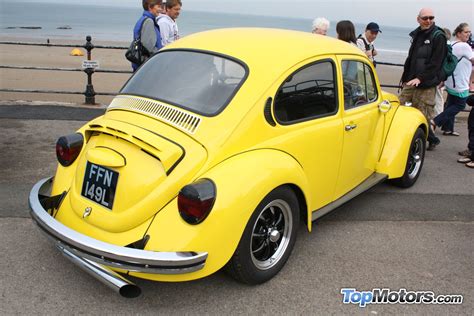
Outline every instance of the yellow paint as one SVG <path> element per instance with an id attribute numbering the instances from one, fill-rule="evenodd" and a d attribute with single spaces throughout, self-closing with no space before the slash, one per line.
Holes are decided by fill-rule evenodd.
<path id="1" fill-rule="evenodd" d="M 383 135 L 384 122 L 385 116 L 379 109 L 379 104 L 382 100 L 380 88 L 377 83 L 377 92 L 378 98 L 371 102 L 348 110 L 343 109 L 344 97 L 342 78 L 340 76 L 340 85 L 339 102 L 341 105 L 343 113 L 342 117 L 343 129 L 343 147 L 336 192 L 333 198 L 336 199 L 344 195 L 370 176 L 373 172 L 379 157 Z M 365 58 L 358 56 L 340 54 L 338 57 L 339 66 L 342 67 L 342 61 L 347 60 L 358 61 L 372 68 L 372 64 L 367 62 Z M 346 125 L 354 127 L 350 131 L 345 130 Z M 365 86 L 365 83 L 360 84 Z"/>
<path id="2" fill-rule="evenodd" d="M 301 168 L 295 160 L 287 154 L 275 150 L 263 149 L 242 153 L 227 160 L 203 174 L 203 177 L 214 181 L 217 188 L 217 198 L 214 206 L 209 216 L 200 225 L 190 225 L 183 221 L 178 213 L 176 199 L 172 201 L 161 211 L 157 215 L 148 231 L 151 237 L 146 248 L 161 251 L 174 251 L 178 248 L 182 251 L 205 251 L 209 253 L 205 268 L 192 274 L 180 275 L 140 275 L 143 277 L 158 280 L 169 281 L 186 280 L 203 277 L 220 269 L 231 257 L 239 241 L 243 230 L 249 218 L 263 197 L 275 188 L 286 183 L 294 184 L 306 190 L 308 186 Z M 259 170 L 259 181 L 252 181 L 255 177 L 255 170 Z"/>
<path id="3" fill-rule="evenodd" d="M 125 166 L 126 162 L 124 157 L 116 151 L 112 149 L 105 147 L 96 147 L 90 149 L 86 152 L 86 156 L 87 160 L 91 162 L 102 166 L 111 167 L 116 167 L 116 168 Z"/>
<path id="4" fill-rule="evenodd" d="M 203 251 L 209 254 L 205 267 L 199 271 L 182 275 L 158 275 L 129 273 L 142 278 L 165 281 L 182 281 L 204 277 L 223 267 L 234 253 L 249 218 L 262 199 L 277 186 L 288 185 L 302 192 L 307 208 L 301 209 L 303 217 L 311 218 L 312 212 L 328 204 L 356 186 L 374 171 L 388 174 L 391 178 L 400 176 L 404 169 L 410 142 L 417 127 L 426 124 L 421 114 L 413 108 L 399 107 L 396 97 L 380 90 L 378 78 L 375 73 L 378 96 L 376 101 L 351 111 L 344 111 L 341 72 L 341 61 L 346 58 L 359 60 L 373 67 L 362 52 L 357 48 L 337 40 L 300 32 L 268 29 L 230 29 L 205 32 L 188 36 L 168 46 L 164 50 L 176 48 L 193 48 L 228 55 L 243 62 L 249 70 L 247 79 L 227 107 L 215 117 L 199 116 L 201 122 L 195 133 L 191 134 L 145 114 L 122 109 L 112 109 L 79 130 L 87 140 L 79 157 L 70 167 L 58 167 L 53 188 L 53 194 L 69 191 L 56 218 L 71 228 L 97 239 L 119 245 L 126 245 L 143 237 L 146 232 L 151 237 L 145 249 L 155 251 Z M 336 68 L 340 109 L 334 115 L 289 125 L 271 126 L 265 119 L 263 110 L 268 98 L 274 98 L 281 85 L 292 74 L 307 64 L 330 59 Z M 177 209 L 176 196 L 181 188 L 200 178 L 209 178 L 216 184 L 217 198 L 210 215 L 199 225 L 189 225 L 181 219 Z M 87 160 L 108 166 L 120 174 L 113 209 L 108 209 L 81 196 L 81 192 Z M 391 109 L 383 114 L 377 107 L 384 100 L 391 100 Z M 343 127 L 348 124 L 357 124 L 357 133 L 347 133 Z M 92 214 L 84 219 L 82 215 L 86 207 L 93 207 Z M 112 148 L 117 154 L 107 155 L 107 151 L 96 148 Z M 311 220 L 307 227 L 311 231 Z"/>
<path id="5" fill-rule="evenodd" d="M 406 163 L 410 146 L 414 134 L 419 127 L 423 129 L 427 138 L 427 122 L 422 113 L 413 107 L 399 106 L 395 115 L 391 123 L 390 128 L 380 160 L 377 165 L 376 170 L 381 173 L 388 174 L 390 178 L 397 178 L 402 176 L 406 167 Z"/>

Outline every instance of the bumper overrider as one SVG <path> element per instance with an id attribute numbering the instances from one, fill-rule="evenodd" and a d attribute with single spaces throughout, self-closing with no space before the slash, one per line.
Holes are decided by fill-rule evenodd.
<path id="1" fill-rule="evenodd" d="M 98 240 L 77 232 L 64 225 L 51 216 L 54 210 L 59 204 L 63 196 L 61 195 L 50 197 L 53 177 L 42 180 L 35 184 L 29 195 L 29 201 L 31 217 L 45 234 L 53 241 L 60 252 L 77 265 L 125 297 L 137 297 L 140 293 L 139 288 L 129 281 L 110 269 L 110 267 L 133 272 L 152 274 L 181 274 L 193 272 L 203 268 L 208 254 L 204 252 L 156 252 L 119 246 Z"/>

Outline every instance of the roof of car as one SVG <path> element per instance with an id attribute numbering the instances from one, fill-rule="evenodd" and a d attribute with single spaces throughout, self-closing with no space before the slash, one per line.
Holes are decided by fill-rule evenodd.
<path id="1" fill-rule="evenodd" d="M 361 50 L 354 45 L 326 36 L 316 35 L 308 32 L 304 32 L 280 29 L 260 28 L 229 28 L 225 29 L 219 29 L 197 33 L 184 37 L 166 48 L 187 48 L 211 51 L 231 56 L 244 61 L 251 69 L 257 65 L 262 66 L 282 67 L 286 69 L 301 61 L 315 56 L 327 54 L 353 54 L 365 56 Z"/>

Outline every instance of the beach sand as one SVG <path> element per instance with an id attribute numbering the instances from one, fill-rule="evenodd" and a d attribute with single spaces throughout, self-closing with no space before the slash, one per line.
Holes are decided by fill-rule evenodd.
<path id="1" fill-rule="evenodd" d="M 0 89 L 9 89 L 47 90 L 64 91 L 85 91 L 87 82 L 87 75 L 83 72 L 31 70 L 1 68 L 0 73 Z M 80 48 L 85 56 L 70 56 L 72 48 L 16 45 L 10 45 L 2 44 L 0 48 L 0 65 L 5 66 L 26 66 L 81 69 L 82 62 L 87 59 L 86 49 Z M 92 50 L 91 59 L 99 62 L 100 69 L 119 70 L 131 71 L 130 63 L 124 57 L 125 50 L 113 49 L 100 49 L 96 48 Z M 50 101 L 80 104 L 84 103 L 85 99 L 84 95 L 30 93 L 0 92 L 0 100 Z M 95 92 L 117 93 L 130 76 L 130 74 L 96 73 L 91 77 Z M 29 42 L 38 43 L 41 41 L 30 39 L 18 39 L 1 37 L 0 41 Z M 112 100 L 113 96 L 96 96 L 96 103 L 107 104 Z M 126 43 L 108 42 L 92 42 L 96 45 L 126 46 Z M 69 41 L 61 43 L 52 39 L 51 44 L 74 44 L 83 45 L 86 41 Z"/>
<path id="2" fill-rule="evenodd" d="M 57 91 L 85 91 L 88 77 L 82 72 L 6 69 L 0 68 L 0 89 L 52 90 Z M 81 68 L 82 61 L 87 59 L 85 49 L 81 48 L 85 55 L 81 57 L 71 56 L 69 54 L 73 48 L 49 47 L 0 44 L 0 66 L 26 66 L 64 68 Z M 7 92 L 0 92 L 0 101 L 20 100 L 25 101 L 50 101 L 83 104 L 85 100 L 85 95 L 29 93 Z M 125 50 L 113 49 L 92 49 L 92 60 L 99 61 L 100 69 L 119 70 L 131 70 L 130 64 L 124 57 Z M 117 93 L 130 76 L 130 74 L 119 74 L 97 73 L 93 75 L 93 84 L 95 92 L 112 93 Z M 381 84 L 397 85 L 401 77 L 402 67 L 378 65 L 376 70 Z M 0 41 L 29 42 L 38 43 L 38 40 L 21 38 L 0 37 Z M 109 104 L 114 96 L 96 96 L 96 102 L 103 105 Z M 127 46 L 127 43 L 117 42 L 92 42 L 96 45 Z M 58 42 L 58 40 L 51 40 L 51 44 L 72 44 L 83 45 L 85 41 L 76 41 Z M 387 92 L 397 93 L 397 89 L 383 88 Z"/>

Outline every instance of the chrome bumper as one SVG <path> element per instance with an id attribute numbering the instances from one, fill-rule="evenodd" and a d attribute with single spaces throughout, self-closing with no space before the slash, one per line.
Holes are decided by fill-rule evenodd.
<path id="1" fill-rule="evenodd" d="M 43 232 L 47 234 L 54 242 L 59 249 L 64 250 L 80 258 L 86 259 L 104 266 L 117 268 L 133 272 L 156 274 L 181 274 L 193 272 L 203 268 L 208 254 L 204 252 L 157 252 L 123 247 L 107 243 L 90 237 L 77 232 L 64 225 L 52 217 L 45 208 L 50 208 L 54 203 L 54 197 L 50 198 L 50 193 L 53 177 L 42 180 L 35 184 L 30 193 L 29 197 L 29 201 L 31 217 L 36 222 Z M 58 195 L 57 200 L 61 199 Z"/>

